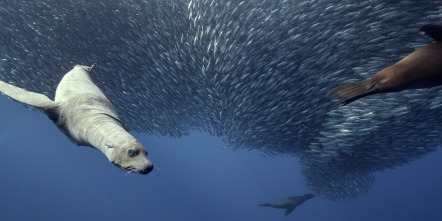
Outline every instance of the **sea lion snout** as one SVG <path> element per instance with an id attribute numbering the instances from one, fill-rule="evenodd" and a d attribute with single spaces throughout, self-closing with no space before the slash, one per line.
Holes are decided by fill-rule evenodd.
<path id="1" fill-rule="evenodd" d="M 144 169 L 139 171 L 139 173 L 145 175 L 152 171 L 154 167 L 153 168 L 153 164 L 149 161 L 149 164 L 146 165 Z"/>
<path id="2" fill-rule="evenodd" d="M 134 139 L 128 140 L 122 140 L 116 145 L 107 145 L 107 152 L 105 152 L 105 155 L 108 156 L 109 161 L 121 169 L 129 173 L 133 173 L 146 174 L 153 170 L 153 166 L 152 162 L 148 159 L 147 155 L 148 155 L 146 150 L 138 141 Z"/>
<path id="3" fill-rule="evenodd" d="M 135 161 L 129 162 L 119 163 L 121 162 L 111 161 L 111 163 L 112 163 L 119 168 L 129 173 L 136 173 L 145 175 L 152 171 L 154 167 L 152 163 L 146 156 L 145 159 L 139 159 Z"/>
<path id="4" fill-rule="evenodd" d="M 153 164 L 147 157 L 147 150 L 146 152 L 144 148 L 143 151 L 145 153 L 140 154 L 139 159 L 138 158 L 134 163 L 136 169 L 133 172 L 145 175 L 152 171 L 154 167 L 153 168 Z"/>

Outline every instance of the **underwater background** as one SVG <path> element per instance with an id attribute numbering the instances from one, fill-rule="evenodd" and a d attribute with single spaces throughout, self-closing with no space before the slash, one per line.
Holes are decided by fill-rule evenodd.
<path id="1" fill-rule="evenodd" d="M 148 151 L 155 168 L 153 172 L 145 176 L 124 173 L 112 165 L 99 151 L 86 147 L 75 147 L 42 113 L 31 111 L 4 96 L 0 96 L 0 174 L 0 219 L 5 220 L 288 220 L 440 220 L 442 200 L 441 152 L 437 150 L 442 141 L 442 87 L 371 96 L 342 107 L 326 92 L 335 86 L 367 78 L 433 40 L 418 31 L 423 24 L 442 21 L 442 1 L 317 1 L 264 0 L 260 1 L 171 0 L 81 1 L 10 1 L 2 0 L 0 4 L 0 80 L 52 97 L 62 76 L 76 64 L 98 64 L 91 77 L 114 104 L 123 120 Z M 258 204 L 312 192 L 316 197 L 304 203 L 285 218 L 283 210 L 258 207 Z"/>

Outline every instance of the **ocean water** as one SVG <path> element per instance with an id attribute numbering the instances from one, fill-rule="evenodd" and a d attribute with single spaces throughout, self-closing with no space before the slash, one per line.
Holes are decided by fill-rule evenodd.
<path id="1" fill-rule="evenodd" d="M 28 109 L 4 96 L 0 96 L 0 220 L 333 220 L 439 220 L 442 215 L 439 208 L 442 204 L 440 147 L 442 134 L 442 89 L 438 87 L 368 97 L 342 108 L 325 92 L 337 85 L 367 78 L 432 40 L 418 31 L 423 24 L 440 21 L 442 16 L 442 1 L 417 2 L 413 1 L 265 1 L 186 1 L 182 0 L 74 1 L 48 1 L 0 1 L 0 79 L 28 90 L 43 93 L 53 98 L 56 86 L 62 76 L 76 64 L 98 64 L 91 77 L 115 105 L 122 119 L 148 151 L 155 168 L 149 175 L 128 174 L 112 165 L 100 152 L 88 147 L 77 147 L 68 140 L 44 114 Z M 317 196 L 302 204 L 285 218 L 283 209 L 258 207 L 258 204 L 313 192 Z"/>

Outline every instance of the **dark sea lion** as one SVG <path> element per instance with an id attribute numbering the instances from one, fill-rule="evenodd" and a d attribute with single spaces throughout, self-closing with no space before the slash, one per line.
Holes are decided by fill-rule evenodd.
<path id="1" fill-rule="evenodd" d="M 292 212 L 295 208 L 303 203 L 307 200 L 312 198 L 315 196 L 312 194 L 304 194 L 306 195 L 299 196 L 295 196 L 281 199 L 271 203 L 260 204 L 257 206 L 264 207 L 270 207 L 277 208 L 286 209 L 285 216 L 286 216 Z"/>
<path id="2" fill-rule="evenodd" d="M 102 92 L 92 81 L 89 74 L 93 67 L 77 65 L 63 77 L 56 90 L 55 100 L 53 101 L 45 95 L 27 91 L 4 82 L 0 80 L 0 91 L 10 97 L 21 102 L 35 107 L 43 111 L 70 140 L 75 144 L 81 146 L 89 146 L 100 150 L 116 166 L 128 172 L 133 172 L 142 174 L 146 174 L 153 170 L 153 165 L 147 157 L 147 152 L 144 148 L 125 128 L 112 104 Z"/>
<path id="3" fill-rule="evenodd" d="M 384 69 L 379 72 L 370 79 L 349 84 L 336 87 L 332 89 L 328 92 L 336 95 L 344 105 L 368 95 L 380 93 L 400 91 L 406 89 L 421 88 L 425 88 L 442 85 L 442 25 L 429 24 L 422 27 L 420 30 L 424 32 L 435 40 L 437 41 L 427 45 L 413 52 L 395 64 Z"/>

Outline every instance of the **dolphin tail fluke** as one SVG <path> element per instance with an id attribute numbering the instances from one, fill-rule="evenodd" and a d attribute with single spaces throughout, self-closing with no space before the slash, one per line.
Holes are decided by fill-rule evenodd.
<path id="1" fill-rule="evenodd" d="M 27 91 L 23 89 L 4 82 L 0 80 L 0 92 L 8 96 L 13 99 L 23 103 L 29 105 L 36 107 L 45 111 L 47 111 L 57 106 L 55 102 L 48 98 L 46 95 Z"/>
<path id="2" fill-rule="evenodd" d="M 336 87 L 332 89 L 327 93 L 332 94 L 334 94 L 340 101 L 342 103 L 345 105 L 360 98 L 374 93 L 378 90 L 378 86 L 372 84 L 371 80 L 363 80 L 365 81 L 361 81 L 344 85 Z"/>
<path id="3" fill-rule="evenodd" d="M 266 203 L 262 204 L 257 205 L 260 207 L 271 207 L 270 203 Z"/>
<path id="4" fill-rule="evenodd" d="M 295 208 L 295 206 L 291 207 L 286 208 L 285 216 L 286 216 L 292 212 Z"/>

